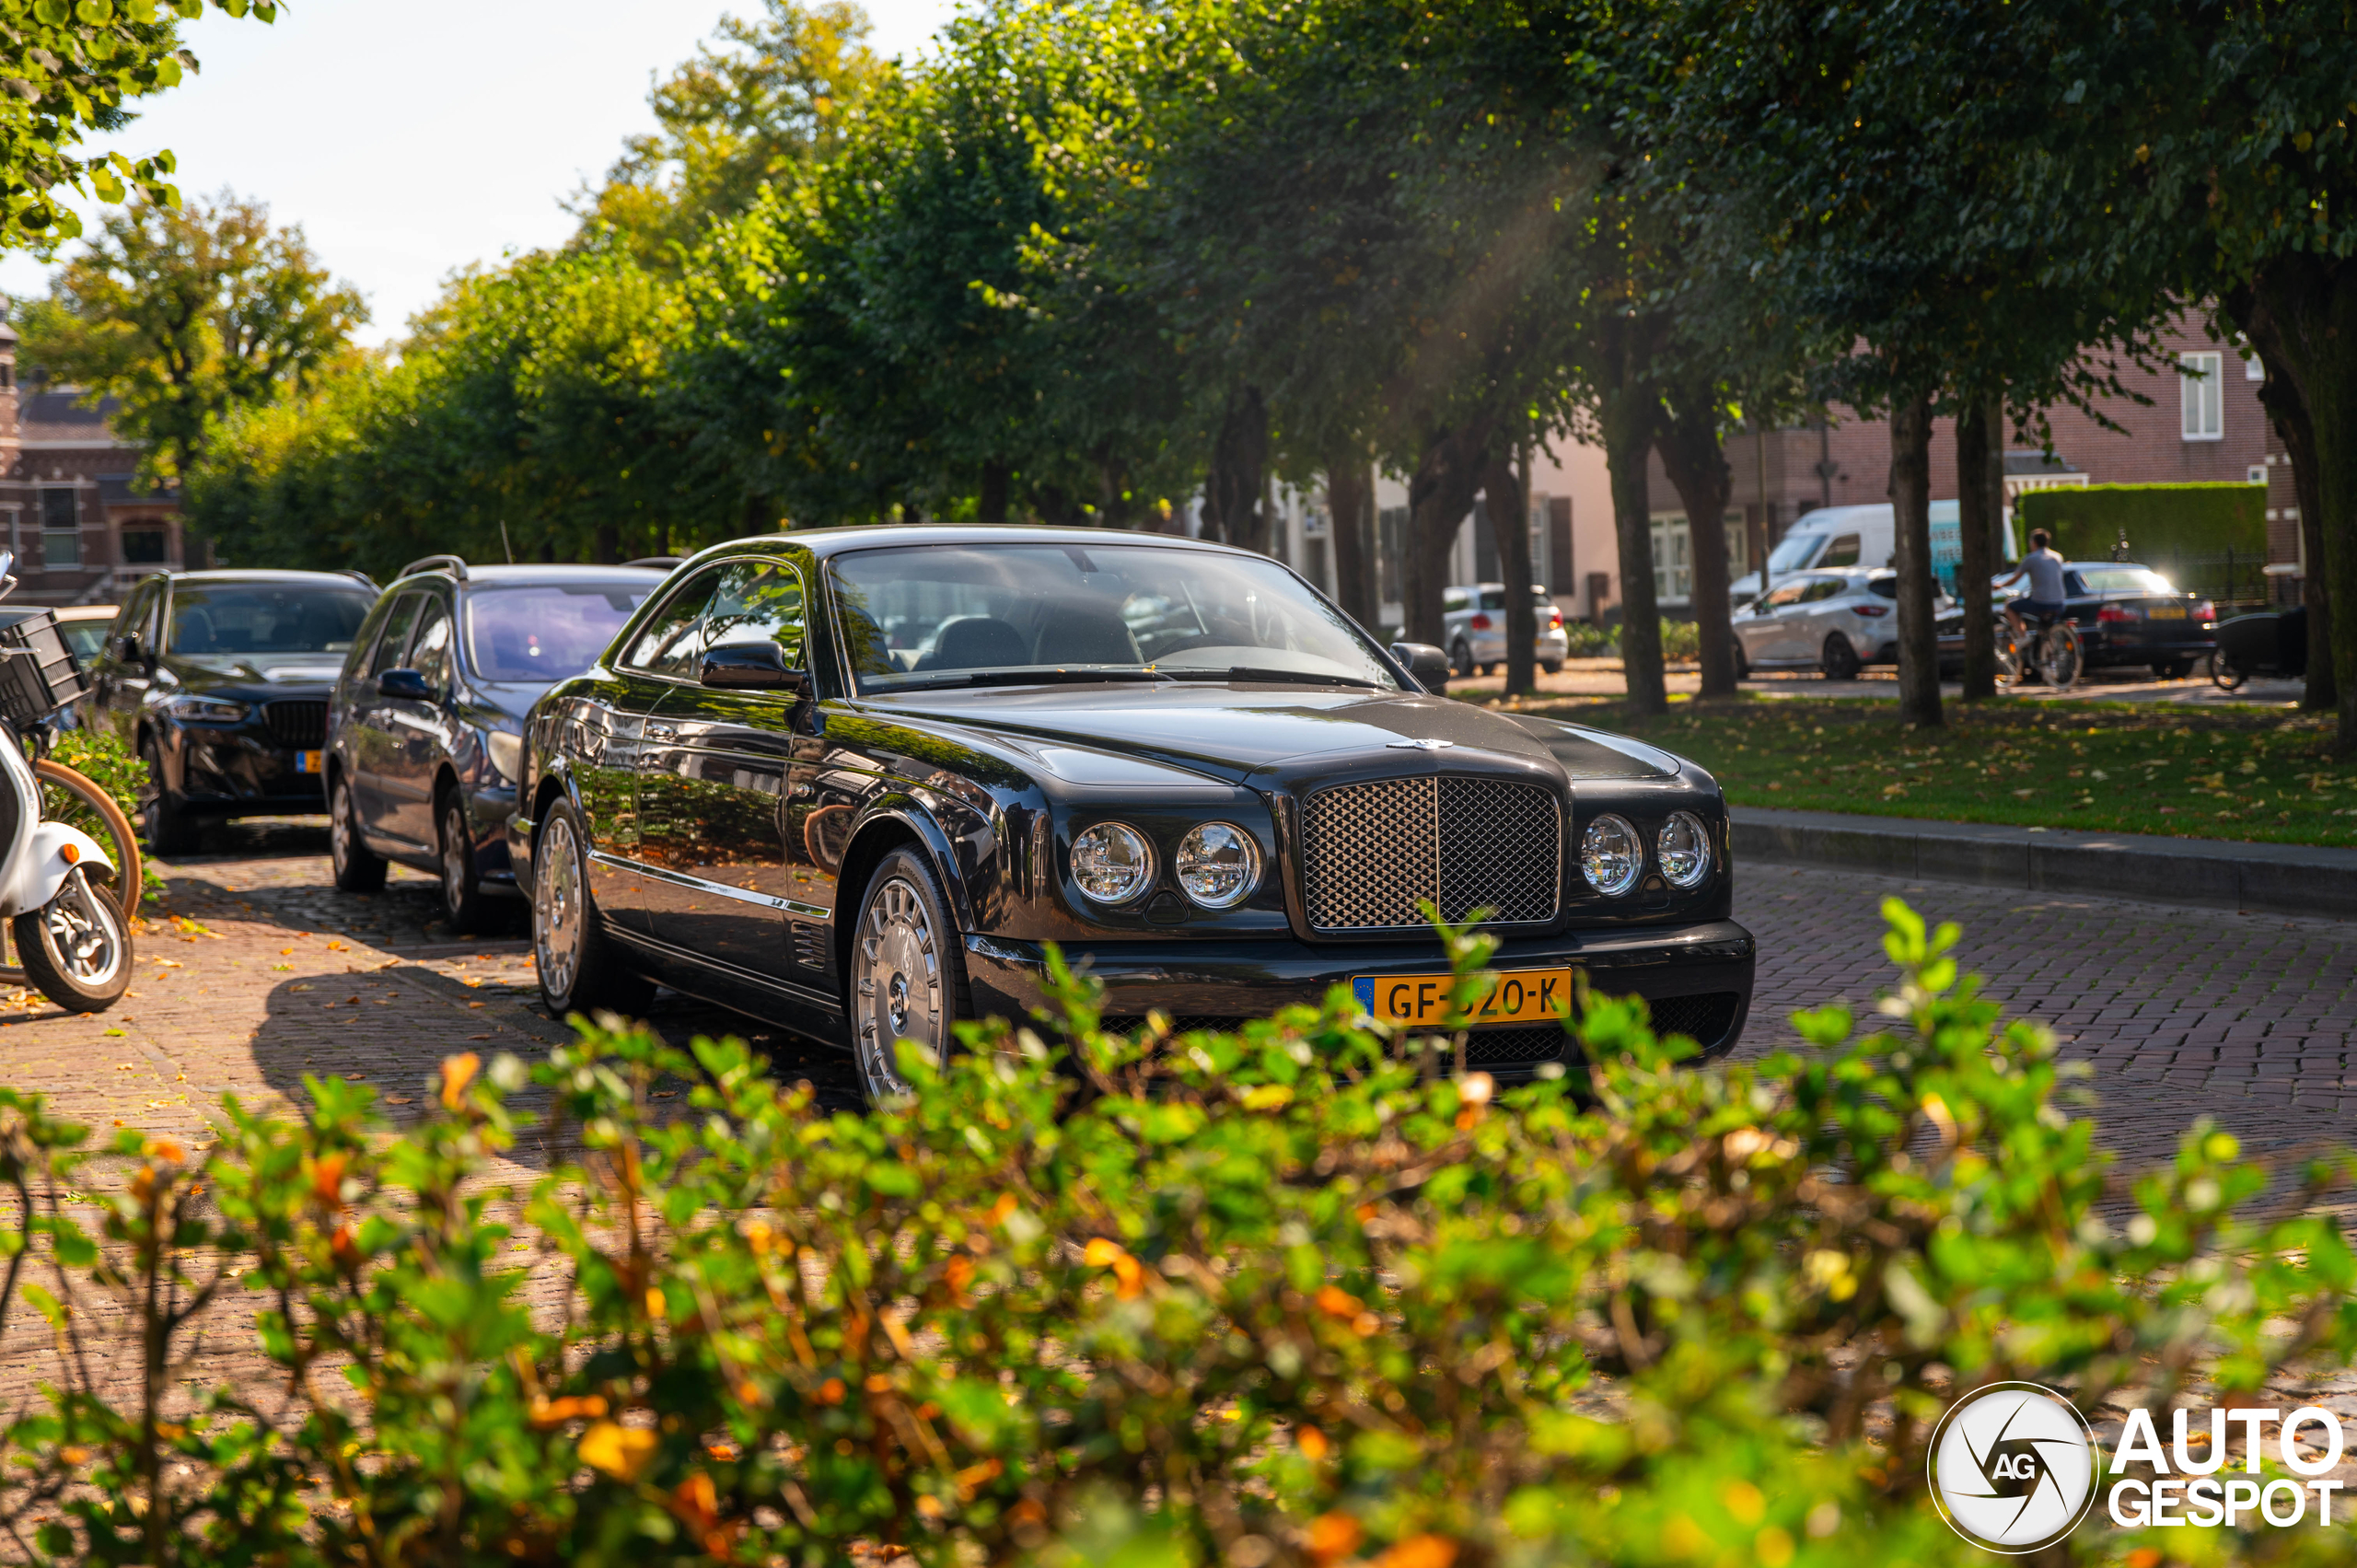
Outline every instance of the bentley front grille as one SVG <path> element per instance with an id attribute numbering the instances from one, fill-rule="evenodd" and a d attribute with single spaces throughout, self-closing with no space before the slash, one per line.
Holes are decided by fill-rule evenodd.
<path id="1" fill-rule="evenodd" d="M 1540 785 L 1499 778 L 1451 775 L 1331 786 L 1308 795 L 1301 811 L 1304 896 L 1311 929 L 1329 934 L 1375 933 L 1423 927 L 1419 900 L 1430 900 L 1446 921 L 1457 922 L 1483 908 L 1501 924 L 1551 920 L 1558 907 L 1562 860 L 1562 815 L 1554 792 Z"/>
<path id="2" fill-rule="evenodd" d="M 324 747 L 328 703 L 322 701 L 282 700 L 263 704 L 263 715 L 273 738 L 284 747 L 296 749 L 311 749 Z"/>

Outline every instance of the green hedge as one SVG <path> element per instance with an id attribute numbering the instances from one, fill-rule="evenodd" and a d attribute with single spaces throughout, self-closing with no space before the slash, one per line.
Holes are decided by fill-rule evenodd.
<path id="1" fill-rule="evenodd" d="M 2038 491 L 2023 495 L 2016 508 L 2015 529 L 2025 549 L 2030 528 L 2046 528 L 2066 559 L 2108 560 L 2121 531 L 2127 535 L 2132 558 L 2148 564 L 2223 555 L 2231 549 L 2240 560 L 2264 561 L 2266 552 L 2266 486 L 2243 483 L 2109 484 Z"/>
<path id="2" fill-rule="evenodd" d="M 2010 1378 L 2163 1411 L 2190 1381 L 2252 1395 L 2357 1348 L 2357 1261 L 2322 1206 L 2351 1162 L 2317 1154 L 2259 1208 L 2270 1174 L 2208 1127 L 2127 1187 L 2066 1103 L 2052 1037 L 1982 999 L 1938 932 L 1892 900 L 1887 945 L 1898 973 L 1865 1031 L 1839 1005 L 1794 1018 L 1803 1045 L 1747 1064 L 1696 1064 L 1690 1041 L 1656 1040 L 1640 1005 L 1589 998 L 1577 1033 L 1591 1070 L 1510 1089 L 1464 1067 L 1461 1036 L 1419 1042 L 1366 1026 L 1346 992 L 1230 1034 L 1103 1033 L 1090 985 L 1057 970 L 1053 1012 L 964 1030 L 970 1052 L 941 1071 L 904 1052 L 915 1096 L 863 1115 L 827 1111 L 732 1040 L 681 1051 L 608 1018 L 537 1066 L 456 1056 L 422 1087 L 423 1121 L 389 1130 L 366 1085 L 314 1080 L 299 1121 L 226 1106 L 210 1148 L 119 1132 L 97 1158 L 34 1098 L 0 1090 L 0 1307 L 41 1313 L 6 1348 L 13 1365 L 57 1336 L 43 1393 L 0 1429 L 0 1527 L 28 1558 L 117 1565 L 880 1563 L 1279 1568 L 1749 1568 L 1958 1564 L 1987 1560 L 1949 1534 L 1923 1496 L 1924 1444 L 1949 1399 Z M 2100 1510 L 2041 1563 L 2347 1562 L 2347 1528 L 2121 1531 Z M 184 1380 L 195 1339 L 253 1350 L 245 1381 L 207 1390 Z M 1491 940 L 1445 932 L 1463 1007 L 1479 996 Z M 494 1185 L 510 1148 L 551 1163 L 528 1192 Z"/>

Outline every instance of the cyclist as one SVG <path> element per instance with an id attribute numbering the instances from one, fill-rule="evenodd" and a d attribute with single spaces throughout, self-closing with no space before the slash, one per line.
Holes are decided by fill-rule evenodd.
<path id="1" fill-rule="evenodd" d="M 2026 635 L 2025 616 L 2046 621 L 2061 616 L 2065 607 L 2064 564 L 2061 556 L 2051 549 L 2049 533 L 2041 528 L 2031 531 L 2031 552 L 2022 559 L 2014 572 L 1999 581 L 1997 587 L 2008 587 L 2026 575 L 2029 581 L 2029 592 L 2006 603 L 2003 612 L 2016 640 Z"/>

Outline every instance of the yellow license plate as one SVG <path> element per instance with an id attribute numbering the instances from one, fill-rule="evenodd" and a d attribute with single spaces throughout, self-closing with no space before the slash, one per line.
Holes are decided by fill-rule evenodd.
<path id="1" fill-rule="evenodd" d="M 325 752 L 321 750 L 303 750 L 296 753 L 296 771 L 301 773 L 323 773 Z"/>
<path id="2" fill-rule="evenodd" d="M 2149 620 L 2184 620 L 2189 617 L 2185 606 L 2175 604 L 2161 604 L 2148 607 L 2146 613 Z"/>
<path id="3" fill-rule="evenodd" d="M 1553 1020 L 1573 1004 L 1573 968 L 1567 967 L 1500 973 L 1490 990 L 1468 1011 L 1469 1021 L 1478 1025 Z M 1440 1026 L 1447 1020 L 1453 976 L 1443 973 L 1353 978 L 1353 989 L 1364 1011 L 1376 1019 L 1417 1026 Z"/>

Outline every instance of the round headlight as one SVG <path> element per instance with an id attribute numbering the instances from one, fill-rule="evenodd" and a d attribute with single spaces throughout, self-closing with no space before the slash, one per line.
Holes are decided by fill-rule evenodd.
<path id="1" fill-rule="evenodd" d="M 1712 865 L 1712 853 L 1708 830 L 1695 815 L 1682 810 L 1672 814 L 1657 834 L 1656 861 L 1668 882 L 1683 889 L 1697 887 L 1708 877 Z"/>
<path id="2" fill-rule="evenodd" d="M 1256 840 L 1242 829 L 1221 821 L 1194 827 L 1182 840 L 1176 856 L 1176 872 L 1180 885 L 1191 900 L 1207 909 L 1225 909 L 1237 904 L 1251 892 L 1259 878 L 1260 854 Z"/>
<path id="3" fill-rule="evenodd" d="M 1620 896 L 1633 888 L 1642 874 L 1643 863 L 1642 842 L 1635 829 L 1620 816 L 1608 814 L 1596 819 L 1586 829 L 1581 844 L 1581 864 L 1589 885 L 1608 896 Z"/>
<path id="4" fill-rule="evenodd" d="M 1072 877 L 1083 894 L 1097 902 L 1110 904 L 1126 901 L 1144 890 L 1152 878 L 1152 848 L 1142 834 L 1124 824 L 1107 821 L 1084 830 L 1074 841 L 1071 854 Z"/>

